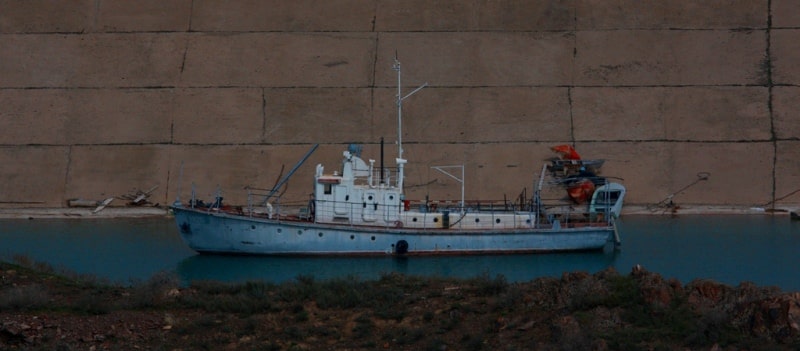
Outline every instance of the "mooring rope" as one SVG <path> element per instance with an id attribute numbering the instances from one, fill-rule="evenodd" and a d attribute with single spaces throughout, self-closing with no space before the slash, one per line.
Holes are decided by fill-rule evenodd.
<path id="1" fill-rule="evenodd" d="M 766 207 L 772 205 L 773 205 L 777 202 L 787 198 L 799 192 L 800 192 L 800 189 L 797 189 L 779 198 L 777 198 L 762 205 L 760 206 L 762 207 Z"/>
<path id="2" fill-rule="evenodd" d="M 665 208 L 675 208 L 674 202 L 672 201 L 675 196 L 684 191 L 694 186 L 702 181 L 708 180 L 710 176 L 710 172 L 697 172 L 697 178 L 693 182 L 674 192 L 669 195 L 663 200 L 658 203 L 652 205 L 648 205 L 647 208 L 652 211 Z"/>

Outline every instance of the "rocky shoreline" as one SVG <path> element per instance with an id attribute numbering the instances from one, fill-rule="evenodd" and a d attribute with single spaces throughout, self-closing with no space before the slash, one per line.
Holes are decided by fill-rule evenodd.
<path id="1" fill-rule="evenodd" d="M 684 285 L 637 266 L 625 275 L 609 269 L 593 274 L 582 272 L 564 273 L 561 278 L 543 278 L 521 283 L 508 283 L 502 276 L 465 279 L 421 278 L 390 274 L 369 282 L 347 277 L 320 282 L 307 275 L 283 284 L 255 282 L 234 285 L 208 281 L 181 288 L 174 277 L 161 273 L 147 281 L 125 287 L 102 284 L 85 277 L 66 277 L 43 266 L 29 263 L 0 263 L 0 349 L 41 350 L 105 350 L 118 349 L 191 350 L 195 349 L 260 350 L 527 350 L 794 350 L 800 348 L 800 293 L 743 283 L 734 287 L 707 280 L 696 280 Z"/>

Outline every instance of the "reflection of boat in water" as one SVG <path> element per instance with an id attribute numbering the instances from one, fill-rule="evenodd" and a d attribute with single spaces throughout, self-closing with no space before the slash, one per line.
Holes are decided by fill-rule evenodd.
<path id="1" fill-rule="evenodd" d="M 186 258 L 177 265 L 178 274 L 185 283 L 200 280 L 210 280 L 228 282 L 263 281 L 279 283 L 293 280 L 301 276 L 310 276 L 320 280 L 353 277 L 364 280 L 380 278 L 384 274 L 397 273 L 414 276 L 458 278 L 471 278 L 479 276 L 493 277 L 501 275 L 511 282 L 527 281 L 541 277 L 559 277 L 564 272 L 581 271 L 596 272 L 613 266 L 618 255 L 617 251 L 610 250 L 606 252 L 576 253 L 558 253 L 547 255 L 499 255 L 435 256 L 417 257 L 410 259 L 402 257 L 380 256 L 359 257 L 323 256 L 300 257 L 294 256 L 242 256 L 220 255 L 196 255 Z"/>
<path id="2" fill-rule="evenodd" d="M 181 236 L 193 250 L 203 253 L 289 255 L 375 255 L 388 254 L 403 255 L 478 254 L 547 252 L 602 250 L 609 241 L 619 242 L 615 221 L 620 213 L 626 189 L 618 183 L 605 184 L 607 179 L 595 176 L 586 184 L 586 176 L 578 173 L 577 186 L 571 183 L 572 168 L 600 167 L 598 164 L 582 161 L 573 150 L 563 159 L 570 162 L 544 164 L 532 197 L 521 196 L 519 203 L 483 201 L 466 202 L 464 198 L 463 166 L 440 166 L 435 168 L 462 183 L 461 201 L 431 202 L 427 200 L 413 201 L 405 198 L 403 183 L 407 160 L 403 158 L 402 131 L 398 129 L 398 155 L 395 169 L 384 168 L 382 156 L 379 168 L 373 160 L 362 160 L 359 146 L 344 151 L 341 169 L 328 174 L 322 165 L 317 165 L 314 179 L 313 196 L 307 206 L 294 213 L 280 213 L 280 197 L 275 197 L 283 183 L 264 193 L 248 192 L 248 207 L 225 206 L 219 196 L 209 205 L 202 204 L 193 196 L 188 205 L 177 201 L 172 207 Z M 561 195 L 565 184 L 570 194 L 577 195 L 569 202 L 544 195 L 553 186 Z M 398 121 L 401 117 L 400 65 L 397 61 L 394 67 L 398 73 Z M 314 150 L 316 145 L 284 179 L 288 179 Z M 461 167 L 461 179 L 445 169 Z M 593 197 L 596 203 L 584 204 Z"/>

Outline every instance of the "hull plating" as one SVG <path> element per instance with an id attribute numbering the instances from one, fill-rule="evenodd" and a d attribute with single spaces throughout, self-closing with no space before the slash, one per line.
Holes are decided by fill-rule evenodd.
<path id="1" fill-rule="evenodd" d="M 513 253 L 602 250 L 613 235 L 613 226 L 591 226 L 575 228 L 545 229 L 476 230 L 442 229 L 413 229 L 351 226 L 289 221 L 281 221 L 207 212 L 188 208 L 176 207 L 174 213 L 181 237 L 194 250 L 203 253 L 282 255 L 369 255 L 392 254 L 425 255 Z"/>

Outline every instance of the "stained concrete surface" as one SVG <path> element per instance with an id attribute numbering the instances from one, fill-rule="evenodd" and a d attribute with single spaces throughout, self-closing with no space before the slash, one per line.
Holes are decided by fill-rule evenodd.
<path id="1" fill-rule="evenodd" d="M 402 61 L 404 93 L 427 82 L 429 86 L 405 100 L 403 140 L 409 164 L 407 170 L 408 197 L 458 198 L 459 188 L 429 167 L 446 164 L 465 164 L 469 199 L 509 199 L 532 185 L 552 144 L 571 143 L 587 158 L 606 158 L 603 174 L 625 178 L 631 208 L 648 208 L 671 195 L 682 208 L 791 208 L 800 203 L 800 165 L 800 119 L 796 116 L 800 77 L 800 7 L 795 0 L 556 1 L 437 1 L 359 0 L 247 1 L 180 0 L 131 2 L 119 0 L 23 1 L 0 0 L 0 185 L 0 208 L 63 207 L 69 198 L 100 199 L 158 186 L 150 201 L 168 204 L 179 195 L 186 200 L 194 182 L 199 197 L 210 198 L 221 188 L 228 202 L 245 204 L 247 187 L 269 187 L 315 143 L 323 144 L 290 182 L 285 201 L 301 203 L 308 198 L 315 163 L 337 170 L 341 153 L 350 142 L 364 143 L 364 158 L 379 159 L 378 138 L 385 137 L 387 159 L 394 159 L 396 72 L 390 68 L 396 56 Z M 711 177 L 675 195 L 702 173 Z"/>

